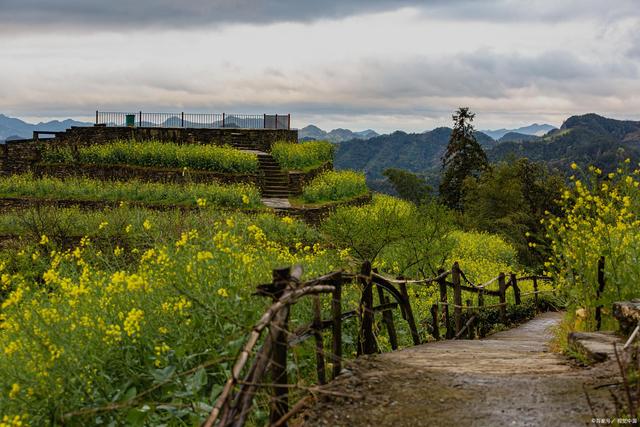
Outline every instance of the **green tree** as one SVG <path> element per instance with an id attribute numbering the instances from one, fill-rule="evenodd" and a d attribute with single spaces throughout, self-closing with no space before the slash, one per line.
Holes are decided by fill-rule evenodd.
<path id="1" fill-rule="evenodd" d="M 501 235 L 516 248 L 521 262 L 531 266 L 541 261 L 541 255 L 531 247 L 544 241 L 544 229 L 540 223 L 546 212 L 559 213 L 555 200 L 560 198 L 564 187 L 563 179 L 560 175 L 551 173 L 544 164 L 532 162 L 525 158 L 512 161 L 502 162 L 485 171 L 478 179 L 471 178 L 464 181 L 464 222 L 467 227 Z"/>
<path id="2" fill-rule="evenodd" d="M 393 186 L 400 198 L 407 200 L 417 205 L 421 204 L 427 200 L 432 192 L 432 188 L 426 183 L 425 179 L 413 173 L 402 169 L 388 168 L 383 173 L 383 174 Z"/>
<path id="3" fill-rule="evenodd" d="M 464 197 L 463 188 L 465 180 L 470 177 L 476 177 L 489 166 L 486 154 L 474 136 L 474 128 L 472 124 L 475 114 L 470 112 L 468 107 L 462 107 L 452 116 L 454 125 L 446 151 L 442 159 L 443 174 L 439 190 L 441 199 L 446 206 L 458 210 L 463 210 L 463 201 Z"/>

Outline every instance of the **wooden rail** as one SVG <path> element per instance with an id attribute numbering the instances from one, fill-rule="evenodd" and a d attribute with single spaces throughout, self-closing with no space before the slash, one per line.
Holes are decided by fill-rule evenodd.
<path id="1" fill-rule="evenodd" d="M 288 392 L 293 386 L 289 382 L 287 371 L 288 349 L 310 338 L 315 340 L 316 371 L 318 383 L 323 385 L 327 380 L 326 371 L 327 361 L 332 364 L 332 378 L 338 376 L 342 369 L 342 323 L 352 317 L 360 320 L 356 349 L 358 356 L 380 352 L 373 329 L 375 313 L 381 313 L 384 326 L 388 333 L 390 346 L 394 350 L 398 348 L 397 333 L 391 310 L 398 309 L 410 332 L 414 346 L 421 342 L 406 286 L 427 286 L 437 288 L 440 301 L 430 307 L 432 338 L 440 339 L 440 319 L 444 320 L 447 339 L 459 339 L 465 335 L 472 340 L 474 336 L 474 325 L 479 319 L 479 310 L 498 306 L 502 323 L 506 322 L 506 291 L 513 288 L 515 305 L 521 303 L 521 295 L 518 283 L 525 280 L 532 280 L 535 308 L 539 310 L 538 281 L 551 279 L 545 276 L 527 276 L 518 278 L 511 273 L 507 282 L 504 272 L 484 284 L 476 285 L 469 280 L 456 262 L 449 271 L 439 270 L 437 277 L 420 280 L 385 277 L 374 270 L 369 262 L 365 262 L 357 274 L 336 271 L 301 283 L 302 269 L 297 267 L 274 270 L 272 283 L 257 286 L 256 295 L 271 298 L 272 304 L 252 329 L 250 336 L 235 362 L 230 376 L 203 426 L 243 426 L 251 411 L 255 395 L 259 387 L 268 387 L 272 389 L 269 421 L 271 426 L 285 426 L 294 413 L 304 408 L 304 401 L 299 402 L 289 411 Z M 313 321 L 290 332 L 289 317 L 291 307 L 307 295 L 312 297 Z M 360 302 L 357 310 L 342 312 L 342 291 L 345 286 L 359 287 Z M 323 319 L 321 309 L 322 294 L 331 294 L 331 319 Z M 322 331 L 331 330 L 331 352 L 325 351 Z M 463 306 L 462 291 L 477 294 L 477 306 L 469 298 Z M 499 297 L 499 304 L 485 305 L 485 296 Z M 266 328 L 268 332 L 259 348 L 255 350 Z M 485 289 L 494 282 L 498 282 L 498 290 Z M 449 303 L 448 288 L 452 288 L 453 304 Z M 269 373 L 271 382 L 267 384 L 262 380 Z M 453 323 L 450 318 L 449 306 L 453 306 Z M 373 304 L 377 294 L 378 305 Z"/>

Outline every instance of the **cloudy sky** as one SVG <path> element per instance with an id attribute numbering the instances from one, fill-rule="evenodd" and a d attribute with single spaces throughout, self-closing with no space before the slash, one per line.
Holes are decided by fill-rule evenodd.
<path id="1" fill-rule="evenodd" d="M 69 117 L 89 119 L 95 110 L 120 111 L 124 110 L 260 113 L 291 113 L 296 128 L 311 123 L 327 128 L 421 131 L 450 123 L 451 112 L 459 106 L 470 106 L 477 114 L 477 128 L 515 127 L 541 121 L 559 126 L 567 116 L 594 111 L 611 117 L 640 120 L 640 6 L 637 0 L 278 0 L 0 0 L 0 113 L 32 120 Z"/>

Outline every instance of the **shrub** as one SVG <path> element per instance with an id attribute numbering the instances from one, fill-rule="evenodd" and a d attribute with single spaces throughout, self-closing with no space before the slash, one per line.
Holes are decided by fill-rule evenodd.
<path id="1" fill-rule="evenodd" d="M 162 205 L 202 206 L 207 204 L 216 206 L 253 208 L 261 206 L 259 191 L 256 187 L 244 184 L 221 185 L 216 183 L 204 184 L 192 184 L 184 185 L 160 183 L 150 183 L 133 180 L 125 182 L 113 182 L 96 180 L 82 177 L 71 177 L 64 180 L 49 177 L 35 178 L 30 174 L 0 177 L 0 197 L 33 198 L 60 200 L 97 201 L 109 201 L 113 202 L 126 201 Z"/>
<path id="2" fill-rule="evenodd" d="M 309 184 L 304 187 L 302 197 L 305 202 L 312 203 L 330 201 L 338 201 L 350 199 L 367 193 L 368 191 L 364 174 L 353 171 L 344 170 L 340 171 L 328 171 L 323 173 L 312 180 Z"/>
<path id="3" fill-rule="evenodd" d="M 224 173 L 256 173 L 258 169 L 257 155 L 240 151 L 229 146 L 166 143 L 158 141 L 117 141 L 109 144 L 78 147 L 76 154 L 69 146 L 57 147 L 50 147 L 43 152 L 43 160 L 52 163 L 69 163 L 73 161 L 91 164 L 106 164 L 111 165 L 124 164 L 149 167 L 187 168 L 197 170 L 203 170 Z"/>
<path id="4" fill-rule="evenodd" d="M 315 168 L 333 160 L 334 145 L 327 141 L 310 141 L 301 143 L 277 142 L 271 147 L 271 154 L 281 167 L 286 170 L 307 170 Z"/>

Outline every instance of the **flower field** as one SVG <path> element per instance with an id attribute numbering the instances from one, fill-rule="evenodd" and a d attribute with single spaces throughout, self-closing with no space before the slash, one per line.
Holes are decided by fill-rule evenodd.
<path id="1" fill-rule="evenodd" d="M 258 160 L 256 155 L 240 151 L 229 146 L 186 144 L 181 145 L 156 141 L 117 141 L 112 143 L 101 145 L 80 146 L 77 150 L 72 150 L 69 146 L 51 147 L 43 151 L 43 161 L 50 163 L 71 163 L 75 162 L 91 164 L 114 165 L 122 164 L 152 167 L 183 168 L 224 173 L 255 174 L 258 170 Z"/>
<path id="2" fill-rule="evenodd" d="M 286 170 L 297 170 L 306 171 L 320 166 L 333 160 L 334 147 L 329 141 L 310 141 L 308 142 L 294 144 L 286 142 L 278 142 L 273 145 L 271 153 L 282 168 Z"/>
<path id="3" fill-rule="evenodd" d="M 353 171 L 344 170 L 340 171 L 328 171 L 321 174 L 304 187 L 302 196 L 303 202 L 312 203 L 348 200 L 368 193 L 368 191 L 364 174 Z"/>
<path id="4" fill-rule="evenodd" d="M 225 207 L 240 207 L 253 208 L 261 206 L 259 190 L 253 186 L 242 184 L 223 185 L 214 183 L 206 184 L 191 184 L 185 185 L 161 183 L 150 183 L 133 180 L 124 182 L 103 181 L 82 177 L 71 177 L 63 179 L 47 177 L 37 178 L 30 174 L 17 175 L 0 177 L 0 197 L 9 198 L 26 198 L 56 200 L 131 202 L 159 205 L 202 206 L 206 204 Z"/>

